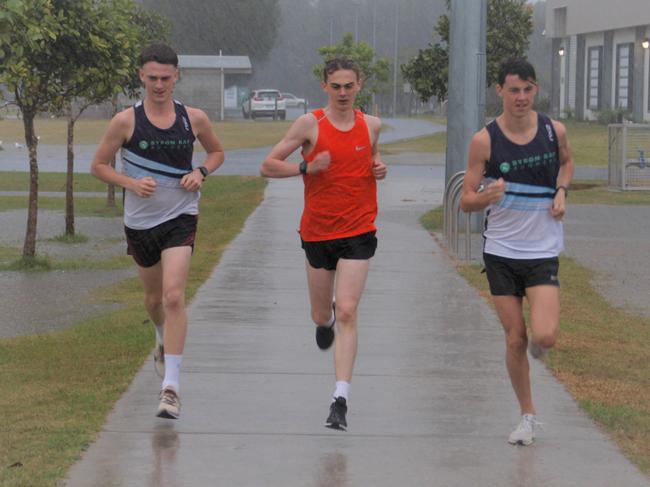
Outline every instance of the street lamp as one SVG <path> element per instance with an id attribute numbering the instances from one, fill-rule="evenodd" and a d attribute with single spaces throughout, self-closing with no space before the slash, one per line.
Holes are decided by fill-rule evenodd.
<path id="1" fill-rule="evenodd" d="M 648 50 L 650 47 L 650 39 L 648 38 L 646 38 L 642 40 L 641 45 L 644 49 Z"/>

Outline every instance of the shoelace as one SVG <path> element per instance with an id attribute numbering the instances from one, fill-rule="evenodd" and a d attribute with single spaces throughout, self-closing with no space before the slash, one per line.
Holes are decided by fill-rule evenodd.
<path id="1" fill-rule="evenodd" d="M 168 390 L 164 390 L 166 391 L 163 391 L 161 401 L 169 405 L 174 405 L 178 402 L 177 397 L 177 395 L 173 392 Z"/>

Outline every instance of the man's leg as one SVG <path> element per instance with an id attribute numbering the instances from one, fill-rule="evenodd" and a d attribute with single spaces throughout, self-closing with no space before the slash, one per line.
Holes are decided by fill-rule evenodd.
<path id="1" fill-rule="evenodd" d="M 159 261 L 158 263 L 150 267 L 144 267 L 138 266 L 138 272 L 144 288 L 144 300 L 145 308 L 154 324 L 156 332 L 156 343 L 154 351 L 154 362 L 156 373 L 162 378 L 165 372 L 164 355 L 164 323 L 165 317 L 162 302 L 162 267 Z"/>
<path id="2" fill-rule="evenodd" d="M 337 266 L 336 285 L 335 293 L 337 320 L 337 333 L 335 339 L 335 349 L 334 354 L 336 377 L 336 381 L 344 381 L 350 383 L 357 351 L 357 308 L 364 290 L 369 268 L 369 260 L 358 260 L 340 259 Z"/>
<path id="3" fill-rule="evenodd" d="M 312 267 L 306 259 L 305 264 L 306 264 L 307 278 L 311 309 L 311 317 L 314 323 L 318 326 L 325 326 L 329 324 L 332 317 L 332 306 L 335 275 L 336 271 Z"/>
<path id="4" fill-rule="evenodd" d="M 526 294 L 530 307 L 530 317 L 531 339 L 534 344 L 544 350 L 548 349 L 554 346 L 559 332 L 559 322 L 560 308 L 559 287 L 551 285 L 538 285 L 526 289 Z"/>
<path id="5" fill-rule="evenodd" d="M 519 403 L 522 415 L 527 414 L 535 414 L 532 398 L 529 373 L 529 365 L 527 355 L 527 336 L 522 307 L 522 297 L 507 295 L 505 296 L 493 296 L 495 307 L 505 332 L 506 346 L 506 363 L 512 386 Z"/>

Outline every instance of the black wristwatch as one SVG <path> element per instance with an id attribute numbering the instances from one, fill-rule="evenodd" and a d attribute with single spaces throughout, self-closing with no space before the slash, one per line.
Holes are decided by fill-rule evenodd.
<path id="1" fill-rule="evenodd" d="M 308 161 L 304 160 L 299 164 L 299 170 L 300 174 L 305 175 L 307 172 L 307 162 Z"/>
<path id="2" fill-rule="evenodd" d="M 196 168 L 201 172 L 204 180 L 208 175 L 209 173 L 206 167 L 204 166 L 200 166 Z"/>

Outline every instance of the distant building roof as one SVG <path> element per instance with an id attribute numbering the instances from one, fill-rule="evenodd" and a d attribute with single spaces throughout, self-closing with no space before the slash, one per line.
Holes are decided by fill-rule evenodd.
<path id="1" fill-rule="evenodd" d="M 179 67 L 191 69 L 223 69 L 227 72 L 234 74 L 248 74 L 252 73 L 252 66 L 248 56 L 225 56 L 203 55 L 179 55 Z"/>

